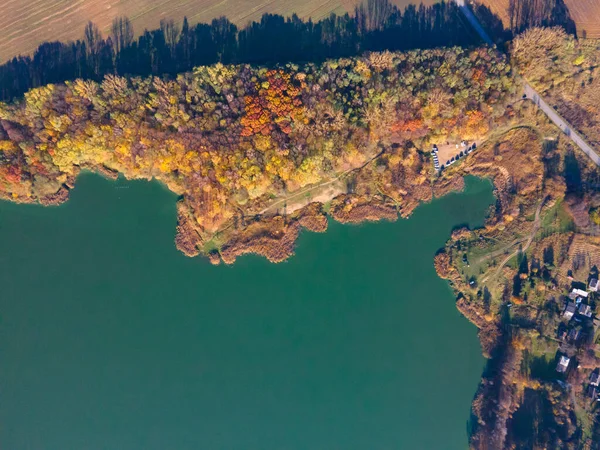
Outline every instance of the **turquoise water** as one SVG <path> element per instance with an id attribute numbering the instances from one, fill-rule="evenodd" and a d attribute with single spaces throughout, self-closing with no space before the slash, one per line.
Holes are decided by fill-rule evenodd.
<path id="1" fill-rule="evenodd" d="M 0 202 L 0 449 L 131 449 L 466 449 L 470 405 L 484 364 L 474 327 L 457 312 L 450 287 L 434 273 L 433 257 L 457 223 L 480 225 L 493 198 L 490 183 L 469 177 L 465 193 L 451 195 L 419 208 L 410 220 L 349 226 L 332 222 L 326 234 L 302 233 L 295 257 L 277 266 L 257 256 L 241 257 L 235 265 L 212 267 L 204 258 L 186 258 L 175 249 L 176 197 L 157 183 L 110 181 L 85 173 L 66 204 L 49 208 Z"/>

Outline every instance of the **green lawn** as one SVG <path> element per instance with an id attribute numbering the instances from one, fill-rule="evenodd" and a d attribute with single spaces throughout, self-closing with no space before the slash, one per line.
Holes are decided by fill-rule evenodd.
<path id="1" fill-rule="evenodd" d="M 564 200 L 560 198 L 553 207 L 549 209 L 543 217 L 540 230 L 537 237 L 539 238 L 553 234 L 566 232 L 572 230 L 573 222 L 564 205 Z"/>

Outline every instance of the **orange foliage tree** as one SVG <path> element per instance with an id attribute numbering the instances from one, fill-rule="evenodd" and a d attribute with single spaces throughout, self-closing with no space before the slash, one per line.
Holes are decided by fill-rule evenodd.
<path id="1" fill-rule="evenodd" d="M 305 84 L 303 80 L 292 81 L 290 74 L 280 70 L 269 70 L 266 75 L 266 81 L 256 83 L 257 95 L 245 95 L 245 114 L 241 121 L 243 128 L 241 132 L 242 136 L 251 136 L 258 133 L 267 135 L 277 127 L 287 135 L 292 131 L 291 124 L 293 120 L 301 117 L 304 110 L 300 96 Z"/>

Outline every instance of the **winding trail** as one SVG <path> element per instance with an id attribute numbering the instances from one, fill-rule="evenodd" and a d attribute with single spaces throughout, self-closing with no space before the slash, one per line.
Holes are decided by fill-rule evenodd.
<path id="1" fill-rule="evenodd" d="M 342 172 L 333 178 L 314 185 L 309 186 L 299 191 L 294 192 L 287 196 L 278 200 L 255 214 L 263 215 L 264 214 L 283 203 L 284 205 L 289 201 L 297 198 L 324 187 L 332 184 L 340 180 L 352 172 L 359 171 L 377 159 L 385 153 L 385 149 L 382 150 L 358 167 L 352 168 Z"/>
<path id="2" fill-rule="evenodd" d="M 528 237 L 525 245 L 507 256 L 502 260 L 495 272 L 491 275 L 484 277 L 481 281 L 481 283 L 484 283 L 490 280 L 490 279 L 497 278 L 504 267 L 510 260 L 521 252 L 525 252 L 529 248 L 533 241 L 541 225 L 541 211 L 545 203 L 549 197 L 547 195 L 540 203 L 537 208 L 536 211 L 532 229 Z"/>
<path id="3" fill-rule="evenodd" d="M 511 248 L 518 244 L 522 243 L 526 238 L 518 238 L 506 245 L 497 250 L 491 252 L 473 261 L 475 264 L 479 264 L 493 258 L 495 258 L 505 253 Z"/>

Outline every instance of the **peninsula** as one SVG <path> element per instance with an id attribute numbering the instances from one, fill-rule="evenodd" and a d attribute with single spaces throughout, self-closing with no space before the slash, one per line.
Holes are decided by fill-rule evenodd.
<path id="1" fill-rule="evenodd" d="M 521 77 L 546 98 L 550 106 L 598 150 L 599 78 L 600 42 L 586 39 L 578 40 L 558 27 L 529 28 L 507 43 L 507 56 L 482 43 L 471 28 L 469 42 L 457 38 L 454 46 L 440 47 L 435 20 L 420 28 L 431 48 L 386 50 L 389 36 L 399 36 L 420 20 L 409 7 L 402 22 L 386 2 L 372 1 L 391 15 L 383 20 L 370 9 L 357 10 L 357 19 L 332 19 L 336 32 L 322 25 L 320 38 L 299 43 L 291 63 L 275 49 L 270 63 L 251 43 L 264 42 L 260 27 L 249 28 L 229 42 L 221 33 L 206 58 L 211 64 L 195 65 L 190 50 L 205 28 L 176 28 L 171 22 L 162 24 L 161 52 L 153 52 L 150 34 L 134 45 L 128 31 L 114 50 L 90 23 L 91 49 L 83 44 L 87 77 L 66 77 L 48 84 L 33 78 L 0 86 L 5 103 L 0 103 L 0 198 L 15 202 L 54 205 L 67 201 L 82 169 L 117 178 L 158 180 L 179 196 L 176 247 L 188 256 L 208 257 L 213 264 L 232 264 L 240 255 L 255 253 L 275 263 L 291 258 L 300 231 L 325 232 L 329 218 L 347 224 L 409 217 L 418 205 L 462 188 L 466 174 L 492 179 L 496 200 L 482 229 L 457 228 L 433 261 L 439 276 L 450 281 L 459 311 L 478 327 L 482 350 L 489 360 L 474 402 L 470 444 L 472 448 L 584 448 L 600 436 L 596 420 L 600 364 L 596 312 L 600 259 L 600 169 L 526 96 Z M 443 4 L 420 10 L 446 23 L 458 27 L 460 12 L 455 4 Z M 149 69 L 139 75 L 125 62 L 138 49 Z M 281 27 L 314 38 L 315 29 L 288 22 Z M 36 60 L 8 63 L 0 73 L 14 73 Z M 318 41 L 320 61 L 301 61 Z"/>

